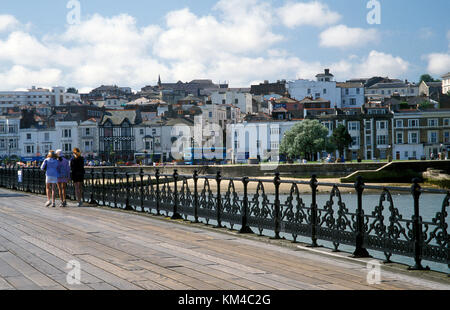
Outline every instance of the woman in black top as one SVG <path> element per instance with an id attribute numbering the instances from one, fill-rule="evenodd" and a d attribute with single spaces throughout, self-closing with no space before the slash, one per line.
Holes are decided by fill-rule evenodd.
<path id="1" fill-rule="evenodd" d="M 73 151 L 73 156 L 70 162 L 71 174 L 71 178 L 74 183 L 75 188 L 75 192 L 76 198 L 78 202 L 78 207 L 81 207 L 83 204 L 82 200 L 83 198 L 83 192 L 82 192 L 84 180 L 85 171 L 84 166 L 84 159 L 81 155 L 80 149 L 76 148 Z"/>

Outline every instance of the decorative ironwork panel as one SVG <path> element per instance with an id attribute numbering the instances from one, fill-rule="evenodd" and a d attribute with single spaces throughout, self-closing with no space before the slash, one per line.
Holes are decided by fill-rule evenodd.
<path id="1" fill-rule="evenodd" d="M 311 236 L 311 221 L 309 212 L 310 208 L 306 208 L 304 203 L 302 199 L 297 185 L 296 184 L 292 184 L 289 196 L 288 197 L 284 204 L 281 205 L 282 210 L 281 223 L 281 231 L 287 233 L 291 234 L 295 242 L 299 235 L 306 236 Z"/>
<path id="2" fill-rule="evenodd" d="M 349 212 L 346 206 L 342 201 L 341 194 L 339 189 L 336 185 L 334 185 L 330 194 L 330 198 L 326 203 L 323 209 L 318 209 L 318 223 L 317 236 L 321 239 L 327 240 L 333 242 L 336 252 L 340 244 L 345 244 L 354 245 L 356 236 L 355 228 L 356 226 L 356 214 Z M 335 199 L 337 199 L 337 207 L 335 207 Z M 347 219 L 350 215 L 353 221 Z"/>
<path id="3" fill-rule="evenodd" d="M 187 221 L 188 216 L 193 216 L 194 214 L 194 198 L 191 192 L 189 185 L 189 181 L 186 177 L 182 177 L 182 184 L 181 188 L 179 192 L 179 201 L 180 205 L 178 208 L 179 211 L 185 218 Z"/>
<path id="4" fill-rule="evenodd" d="M 222 200 L 223 211 L 222 216 L 222 221 L 226 222 L 230 224 L 230 228 L 233 229 L 235 224 L 241 224 L 242 220 L 241 212 L 242 202 L 239 198 L 239 195 L 237 194 L 233 180 L 231 180 L 228 185 L 227 191 L 223 197 Z"/>
<path id="5" fill-rule="evenodd" d="M 171 186 L 171 180 L 166 176 L 165 176 L 160 179 L 162 183 L 163 184 L 160 184 L 160 209 L 166 211 L 166 216 L 170 215 L 169 214 L 173 209 L 174 200 L 172 187 Z"/>
<path id="6" fill-rule="evenodd" d="M 423 252 L 423 258 L 432 261 L 446 263 L 448 266 L 450 263 L 450 240 L 448 232 L 448 208 L 450 204 L 450 193 L 448 193 L 445 198 L 442 204 L 441 212 L 438 212 L 431 222 L 424 222 L 425 227 L 423 241 L 424 239 Z"/>
<path id="7" fill-rule="evenodd" d="M 257 187 L 256 193 L 250 202 L 248 222 L 249 226 L 255 226 L 259 231 L 261 236 L 264 229 L 274 230 L 274 219 L 275 215 L 273 203 L 270 202 L 265 192 L 264 185 L 260 180 Z"/>
<path id="8" fill-rule="evenodd" d="M 208 179 L 204 179 L 204 183 L 202 191 L 199 198 L 199 201 L 198 216 L 203 218 L 205 219 L 207 224 L 209 224 L 209 221 L 216 218 L 216 213 L 215 198 L 212 191 L 211 192 L 210 184 Z"/>

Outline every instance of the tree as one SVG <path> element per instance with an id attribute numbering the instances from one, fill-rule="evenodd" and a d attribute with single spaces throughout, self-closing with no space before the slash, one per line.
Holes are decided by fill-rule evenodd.
<path id="1" fill-rule="evenodd" d="M 333 143 L 336 147 L 340 154 L 341 155 L 343 155 L 345 150 L 346 149 L 351 145 L 353 141 L 352 138 L 347 129 L 344 125 L 340 124 L 333 132 L 333 133 L 330 139 L 331 143 Z"/>
<path id="2" fill-rule="evenodd" d="M 78 94 L 78 90 L 76 88 L 72 87 L 71 87 L 67 89 L 67 93 Z"/>
<path id="3" fill-rule="evenodd" d="M 423 74 L 423 76 L 422 74 L 420 78 L 419 85 L 422 81 L 427 82 L 441 82 L 441 80 L 437 79 L 435 80 L 431 75 L 427 74 Z"/>
<path id="4" fill-rule="evenodd" d="M 286 133 L 281 143 L 280 152 L 292 159 L 303 156 L 308 160 L 313 160 L 314 154 L 332 148 L 328 139 L 328 129 L 316 120 L 305 120 L 293 126 L 293 128 Z"/>

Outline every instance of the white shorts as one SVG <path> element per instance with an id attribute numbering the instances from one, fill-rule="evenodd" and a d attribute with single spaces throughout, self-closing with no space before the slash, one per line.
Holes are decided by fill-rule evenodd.
<path id="1" fill-rule="evenodd" d="M 57 177 L 53 177 L 47 176 L 46 179 L 46 183 L 49 184 L 56 184 L 58 183 L 58 179 Z"/>

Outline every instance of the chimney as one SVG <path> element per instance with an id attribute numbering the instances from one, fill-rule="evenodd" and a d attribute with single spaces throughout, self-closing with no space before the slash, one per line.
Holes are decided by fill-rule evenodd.
<path id="1" fill-rule="evenodd" d="M 325 74 L 328 75 L 330 74 L 330 69 L 325 69 Z"/>

